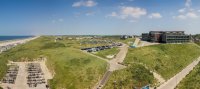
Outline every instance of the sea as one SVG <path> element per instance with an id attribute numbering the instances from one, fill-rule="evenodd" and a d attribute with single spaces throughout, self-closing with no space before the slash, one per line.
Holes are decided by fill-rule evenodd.
<path id="1" fill-rule="evenodd" d="M 0 41 L 4 41 L 11 40 L 23 39 L 32 37 L 34 36 L 0 36 Z"/>

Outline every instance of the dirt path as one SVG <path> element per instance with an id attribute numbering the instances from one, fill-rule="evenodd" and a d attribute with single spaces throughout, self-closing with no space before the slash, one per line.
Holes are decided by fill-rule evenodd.
<path id="1" fill-rule="evenodd" d="M 170 79 L 157 88 L 158 89 L 173 89 L 179 84 L 182 79 L 186 77 L 186 75 L 190 73 L 190 71 L 192 71 L 195 66 L 199 63 L 200 59 L 200 56 L 199 58 L 191 63 L 185 68 L 180 72 Z"/>

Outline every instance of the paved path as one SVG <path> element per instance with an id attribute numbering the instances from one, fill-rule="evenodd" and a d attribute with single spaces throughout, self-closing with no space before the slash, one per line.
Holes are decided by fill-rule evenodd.
<path id="1" fill-rule="evenodd" d="M 134 45 L 137 46 L 138 46 L 139 42 L 140 44 L 140 39 L 139 38 L 135 38 L 135 40 Z"/>
<path id="2" fill-rule="evenodd" d="M 128 51 L 128 46 L 126 44 L 122 44 L 124 45 L 120 47 L 120 51 L 116 56 L 115 58 L 109 61 L 106 62 L 108 62 L 110 66 L 108 70 L 104 75 L 102 79 L 100 81 L 97 86 L 94 87 L 94 89 L 100 89 L 105 85 L 113 71 L 118 70 L 125 68 L 127 67 L 117 63 L 122 63 L 124 59 L 125 58 Z"/>
<path id="3" fill-rule="evenodd" d="M 107 71 L 104 75 L 103 79 L 101 80 L 99 85 L 105 85 L 106 82 L 109 78 L 112 73 L 112 71 Z"/>
<path id="4" fill-rule="evenodd" d="M 199 63 L 200 59 L 200 56 L 198 59 L 194 61 L 185 68 L 180 72 L 166 82 L 157 88 L 158 89 L 174 89 L 180 82 L 184 77 L 187 77 L 185 76 L 191 72 L 189 71 L 192 71 L 195 66 Z"/>
<path id="5" fill-rule="evenodd" d="M 142 47 L 147 46 L 161 44 L 159 43 L 155 43 L 144 41 L 143 41 L 139 38 L 135 38 L 134 46 L 135 45 L 137 47 Z"/>

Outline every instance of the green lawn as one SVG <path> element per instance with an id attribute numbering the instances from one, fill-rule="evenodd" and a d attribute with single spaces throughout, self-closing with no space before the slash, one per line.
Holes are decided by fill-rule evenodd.
<path id="1" fill-rule="evenodd" d="M 125 69 L 114 71 L 104 88 L 105 89 L 133 89 L 135 87 L 140 88 L 147 85 L 152 84 L 154 84 L 155 80 L 152 73 L 150 73 L 150 71 L 143 66 L 141 65 L 136 64 L 132 65 Z"/>
<path id="2" fill-rule="evenodd" d="M 109 59 L 113 59 L 111 58 L 107 58 L 108 55 L 115 55 L 115 57 L 120 50 L 118 49 L 120 48 L 115 47 L 113 48 L 104 50 L 100 51 L 99 51 L 95 53 L 94 54 L 103 58 Z"/>
<path id="3" fill-rule="evenodd" d="M 194 60 L 200 56 L 200 48 L 196 46 L 197 45 L 190 43 L 192 44 L 163 44 L 151 46 L 139 48 L 131 49 L 129 49 L 128 53 L 125 59 L 124 63 L 127 64 L 131 65 L 135 63 L 141 63 L 145 65 L 151 69 L 151 70 L 155 70 L 166 79 L 169 79 L 180 71 L 190 63 Z"/>
<path id="4" fill-rule="evenodd" d="M 105 72 L 107 67 L 107 63 L 106 62 L 102 60 L 86 54 L 81 51 L 75 47 L 79 47 L 78 41 L 65 40 L 59 41 L 55 43 L 54 41 L 54 37 L 49 36 L 47 37 L 41 37 L 37 39 L 22 45 L 20 45 L 8 51 L 1 54 L 0 57 L 1 62 L 0 63 L 0 80 L 6 71 L 6 66 L 7 60 L 20 61 L 27 61 L 27 60 L 31 61 L 41 56 L 44 56 L 48 59 L 46 64 L 50 71 L 55 74 L 53 79 L 49 81 L 51 89 L 87 89 L 93 87 L 103 75 Z"/>
<path id="5" fill-rule="evenodd" d="M 195 69 L 191 71 L 193 72 L 189 72 L 191 73 L 187 75 L 180 83 L 177 87 L 177 89 L 199 89 L 200 87 L 200 63 L 194 68 Z"/>

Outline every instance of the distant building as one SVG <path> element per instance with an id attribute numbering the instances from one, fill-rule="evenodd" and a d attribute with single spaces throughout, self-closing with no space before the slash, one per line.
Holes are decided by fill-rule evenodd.
<path id="1" fill-rule="evenodd" d="M 119 38 L 124 40 L 126 39 L 131 38 L 133 38 L 133 36 L 127 35 L 123 35 Z"/>
<path id="2" fill-rule="evenodd" d="M 149 41 L 150 40 L 149 33 L 142 33 L 142 40 L 147 41 Z"/>
<path id="3" fill-rule="evenodd" d="M 148 33 L 143 33 L 142 36 L 142 40 L 147 41 L 153 42 L 164 43 L 181 43 L 190 42 L 190 37 L 191 39 L 190 35 L 187 35 L 183 32 L 185 31 L 151 31 Z"/>

